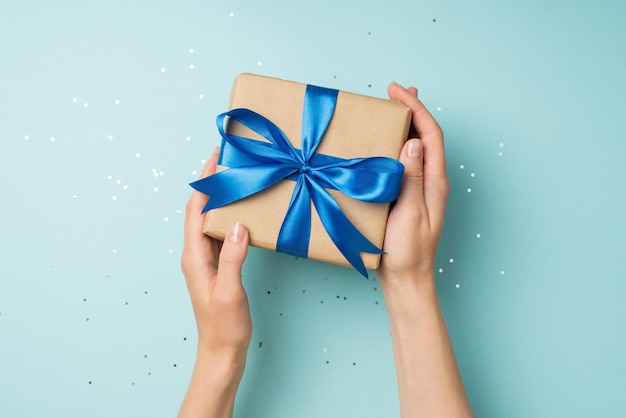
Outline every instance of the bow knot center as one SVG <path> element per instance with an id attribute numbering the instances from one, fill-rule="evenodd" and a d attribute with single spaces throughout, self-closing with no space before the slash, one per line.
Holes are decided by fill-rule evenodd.
<path id="1" fill-rule="evenodd" d="M 301 167 L 299 171 L 302 174 L 306 174 L 311 172 L 312 170 L 312 169 L 311 165 L 307 162 L 305 162 Z"/>

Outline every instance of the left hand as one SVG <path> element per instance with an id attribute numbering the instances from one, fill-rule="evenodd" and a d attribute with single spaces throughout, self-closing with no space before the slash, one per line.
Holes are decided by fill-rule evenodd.
<path id="1" fill-rule="evenodd" d="M 202 231 L 204 216 L 200 214 L 208 199 L 206 195 L 194 190 L 186 206 L 184 233 L 184 244 L 181 260 L 181 265 L 191 300 L 198 330 L 198 354 L 206 353 L 212 356 L 218 355 L 220 358 L 245 365 L 245 359 L 252 332 L 252 325 L 248 301 L 241 279 L 241 269 L 247 253 L 249 237 L 247 229 L 238 223 L 233 226 L 223 243 L 207 236 Z M 217 148 L 201 172 L 201 179 L 216 172 Z"/>

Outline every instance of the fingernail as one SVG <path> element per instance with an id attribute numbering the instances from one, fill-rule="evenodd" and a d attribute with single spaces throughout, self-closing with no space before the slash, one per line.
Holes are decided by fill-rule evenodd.
<path id="1" fill-rule="evenodd" d="M 408 150 L 408 156 L 412 158 L 420 158 L 422 154 L 422 146 L 420 141 L 416 139 L 413 139 L 409 141 Z"/>
<path id="2" fill-rule="evenodd" d="M 233 226 L 229 232 L 228 237 L 229 240 L 236 243 L 241 242 L 243 239 L 244 234 L 244 230 L 239 222 L 236 222 Z"/>

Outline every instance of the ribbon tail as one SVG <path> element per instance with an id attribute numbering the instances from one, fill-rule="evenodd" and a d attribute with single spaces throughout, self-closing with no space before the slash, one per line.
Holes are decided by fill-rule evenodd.
<path id="1" fill-rule="evenodd" d="M 314 182 L 309 183 L 314 189 L 311 193 L 312 200 L 317 211 L 328 234 L 341 253 L 352 266 L 362 275 L 368 279 L 368 274 L 361 257 L 359 253 L 364 252 L 378 254 L 384 254 L 384 252 L 368 240 L 350 221 L 344 214 L 336 202 L 328 192 Z"/>
<path id="2" fill-rule="evenodd" d="M 307 184 L 305 184 L 305 175 L 300 175 L 296 183 L 289 206 L 278 236 L 276 247 L 277 251 L 303 258 L 307 258 L 310 240 L 311 224 L 311 195 Z"/>

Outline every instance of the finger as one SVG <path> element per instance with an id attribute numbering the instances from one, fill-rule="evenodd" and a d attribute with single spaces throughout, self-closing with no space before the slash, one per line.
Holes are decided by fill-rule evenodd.
<path id="1" fill-rule="evenodd" d="M 436 121 L 417 97 L 417 90 L 413 87 L 406 89 L 398 84 L 396 83 L 391 83 L 388 87 L 388 94 L 391 100 L 399 101 L 411 109 L 413 116 L 413 123 L 419 134 L 422 139 L 426 136 L 437 135 L 441 135 L 441 129 Z"/>
<path id="2" fill-rule="evenodd" d="M 393 100 L 398 100 L 410 108 L 413 114 L 413 123 L 422 141 L 423 151 L 423 170 L 425 203 L 429 210 L 429 221 L 435 226 L 441 228 L 445 214 L 445 207 L 449 188 L 449 184 L 446 172 L 445 151 L 442 131 L 438 124 L 419 99 L 415 95 L 418 91 L 414 88 L 406 89 L 396 83 L 391 83 L 388 89 L 389 97 Z"/>
<path id="3" fill-rule="evenodd" d="M 236 292 L 240 291 L 242 287 L 241 278 L 241 270 L 247 254 L 249 239 L 247 228 L 238 222 L 232 226 L 225 239 L 220 254 L 219 259 L 216 288 L 218 285 L 224 292 Z"/>
<path id="4" fill-rule="evenodd" d="M 208 200 L 207 196 L 194 190 L 187 202 L 185 214 L 183 250 L 181 257 L 181 267 L 187 280 L 197 276 L 198 269 L 202 270 L 201 278 L 211 271 L 215 271 L 217 267 L 217 262 L 218 246 L 216 242 L 205 235 L 202 231 L 205 217 L 201 212 Z M 200 177 L 205 177 L 215 172 L 217 161 L 217 147 L 213 154 L 206 164 L 201 173 Z"/>
<path id="5" fill-rule="evenodd" d="M 425 176 L 428 177 L 429 173 L 440 176 L 445 173 L 446 167 L 445 150 L 443 144 L 443 133 L 437 122 L 423 104 L 417 97 L 417 90 L 414 86 L 407 89 L 396 83 L 391 83 L 388 88 L 389 98 L 400 102 L 411 109 L 413 113 L 413 125 L 423 142 L 424 150 L 424 164 Z"/>
<path id="6" fill-rule="evenodd" d="M 204 220 L 204 216 L 201 215 L 202 211 L 208 200 L 208 196 L 195 190 L 193 190 L 187 203 L 185 217 L 185 241 L 188 238 L 202 235 L 202 227 Z M 205 165 L 200 174 L 200 178 L 204 178 L 215 173 L 217 165 L 217 161 L 219 149 L 216 147 L 212 155 Z"/>
<path id="7" fill-rule="evenodd" d="M 414 87 L 407 89 L 395 83 L 391 83 L 388 88 L 388 92 L 390 99 L 399 101 L 411 109 L 413 115 L 412 122 L 419 136 L 423 140 L 424 152 L 424 162 L 426 173 L 430 170 L 435 174 L 440 175 L 445 172 L 445 152 L 443 142 L 443 134 L 438 124 L 419 99 L 416 97 L 417 91 Z"/>
<path id="8" fill-rule="evenodd" d="M 402 185 L 394 209 L 404 214 L 413 216 L 419 213 L 429 214 L 425 202 L 424 189 L 423 166 L 423 149 L 421 140 L 414 138 L 407 141 L 402 150 L 399 161 L 404 165 L 404 173 L 402 181 Z"/>

